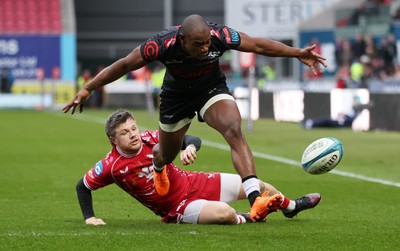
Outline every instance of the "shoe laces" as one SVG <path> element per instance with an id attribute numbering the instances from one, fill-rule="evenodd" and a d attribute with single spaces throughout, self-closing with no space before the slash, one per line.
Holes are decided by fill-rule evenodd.
<path id="1" fill-rule="evenodd" d="M 295 200 L 296 202 L 296 209 L 300 209 L 306 206 L 310 203 L 310 198 L 306 196 L 304 196 Z"/>
<path id="2" fill-rule="evenodd" d="M 276 211 L 280 208 L 278 207 L 280 206 L 270 205 L 268 209 L 268 214 Z M 269 196 L 269 194 L 271 190 L 271 189 L 268 190 L 264 191 L 261 196 L 261 197 L 265 198 L 269 198 L 274 196 L 275 195 Z"/>

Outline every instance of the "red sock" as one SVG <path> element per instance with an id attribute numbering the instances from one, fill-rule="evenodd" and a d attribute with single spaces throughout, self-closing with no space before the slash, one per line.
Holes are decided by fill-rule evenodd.
<path id="1" fill-rule="evenodd" d="M 285 196 L 283 201 L 280 207 L 280 209 L 285 209 L 289 206 L 290 200 Z"/>

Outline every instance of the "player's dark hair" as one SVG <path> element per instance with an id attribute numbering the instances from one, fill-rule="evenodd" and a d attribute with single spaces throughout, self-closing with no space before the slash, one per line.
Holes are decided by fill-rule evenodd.
<path id="1" fill-rule="evenodd" d="M 108 137 L 112 137 L 115 136 L 115 128 L 121 124 L 127 121 L 128 118 L 132 118 L 134 121 L 135 119 L 132 113 L 125 109 L 119 108 L 121 109 L 119 109 L 111 114 L 108 118 L 106 122 L 105 129 L 106 133 Z"/>

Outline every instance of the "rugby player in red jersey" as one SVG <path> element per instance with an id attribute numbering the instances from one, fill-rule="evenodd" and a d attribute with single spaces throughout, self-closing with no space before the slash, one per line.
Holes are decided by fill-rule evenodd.
<path id="1" fill-rule="evenodd" d="M 262 221 L 268 213 L 263 205 L 268 201 L 268 196 L 262 196 L 252 153 L 243 134 L 241 126 L 241 116 L 237 105 L 226 84 L 226 78 L 219 66 L 219 59 L 224 52 L 231 49 L 246 52 L 252 52 L 260 55 L 276 57 L 293 57 L 311 68 L 316 75 L 321 71 L 320 64 L 326 67 L 325 58 L 313 51 L 316 45 L 302 49 L 288 46 L 282 43 L 264 38 L 251 37 L 226 26 L 205 21 L 200 15 L 190 15 L 183 21 L 182 25 L 168 28 L 158 33 L 136 48 L 129 54 L 104 69 L 91 81 L 81 88 L 77 94 L 63 109 L 64 114 L 72 108 L 72 115 L 78 105 L 82 105 L 89 97 L 91 92 L 95 89 L 110 83 L 131 71 L 138 69 L 153 61 L 159 61 L 165 65 L 166 71 L 160 95 L 159 134 L 159 150 L 154 155 L 154 175 L 157 192 L 161 195 L 167 195 L 172 181 L 165 170 L 165 166 L 171 163 L 177 156 L 182 146 L 184 137 L 196 113 L 200 122 L 204 121 L 222 135 L 231 148 L 231 156 L 234 168 L 241 177 L 245 193 L 250 203 L 251 209 L 251 218 L 255 221 Z"/>
<path id="2" fill-rule="evenodd" d="M 238 213 L 227 203 L 246 198 L 240 176 L 236 174 L 186 171 L 181 169 L 172 163 L 167 165 L 165 169 L 171 182 L 169 191 L 166 195 L 162 196 L 157 193 L 153 177 L 153 153 L 158 151 L 158 131 L 140 131 L 136 120 L 130 112 L 123 109 L 119 109 L 110 115 L 107 120 L 105 130 L 112 147 L 111 151 L 91 168 L 77 184 L 76 189 L 79 203 L 86 223 L 93 225 L 102 225 L 106 223 L 95 215 L 92 204 L 92 191 L 114 183 L 146 207 L 162 218 L 162 222 L 169 223 L 216 224 L 241 224 L 247 222 L 251 222 L 249 214 Z M 301 211 L 306 209 L 315 207 L 319 202 L 321 198 L 319 194 L 310 194 L 294 201 L 290 200 L 282 194 L 273 186 L 258 179 L 261 191 L 267 191 L 265 198 L 269 198 L 263 206 L 270 212 L 282 209 L 285 216 L 291 218 Z M 188 165 L 196 161 L 196 152 L 201 148 L 201 140 L 196 136 L 185 135 L 180 159 L 184 165 Z"/>

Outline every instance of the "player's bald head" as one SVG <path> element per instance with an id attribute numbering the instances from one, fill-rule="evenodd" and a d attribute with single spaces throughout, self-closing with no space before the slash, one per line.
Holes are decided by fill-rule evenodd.
<path id="1" fill-rule="evenodd" d="M 185 18 L 182 24 L 182 34 L 186 36 L 191 36 L 192 34 L 209 32 L 210 29 L 207 23 L 202 16 L 195 14 L 194 14 Z"/>

